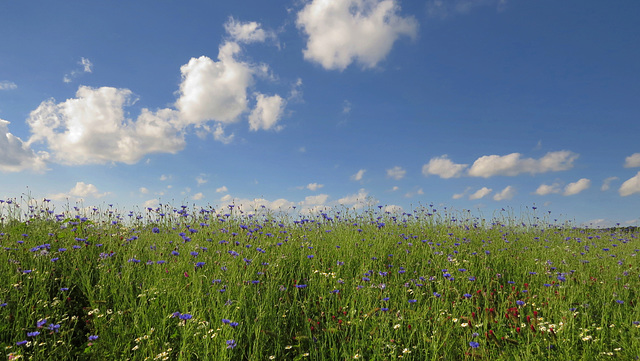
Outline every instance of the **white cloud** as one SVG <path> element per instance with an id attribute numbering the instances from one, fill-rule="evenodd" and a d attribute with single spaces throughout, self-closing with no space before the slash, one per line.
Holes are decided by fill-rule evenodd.
<path id="1" fill-rule="evenodd" d="M 612 181 L 619 179 L 618 177 L 612 176 L 614 177 L 609 177 L 604 180 L 602 185 L 601 188 L 602 191 L 606 191 L 606 190 L 610 189 L 610 185 Z"/>
<path id="2" fill-rule="evenodd" d="M 95 185 L 91 184 L 87 184 L 83 182 L 77 182 L 75 186 L 67 193 L 60 193 L 51 195 L 46 197 L 55 200 L 76 199 L 93 198 L 101 198 L 111 193 L 108 192 L 100 193 Z"/>
<path id="3" fill-rule="evenodd" d="M 356 181 L 361 181 L 363 177 L 363 176 L 366 171 L 365 169 L 360 169 L 357 173 L 351 176 L 350 179 Z"/>
<path id="4" fill-rule="evenodd" d="M 480 199 L 492 192 L 492 189 L 485 187 L 484 187 L 471 194 L 469 197 L 470 200 L 475 200 Z"/>
<path id="5" fill-rule="evenodd" d="M 393 192 L 398 191 L 399 189 L 399 187 L 397 186 L 393 186 L 390 191 Z"/>
<path id="6" fill-rule="evenodd" d="M 183 133 L 173 125 L 177 115 L 175 111 L 168 109 L 161 109 L 154 113 L 144 107 L 135 122 L 125 118 L 124 107 L 132 103 L 132 94 L 130 90 L 107 87 L 95 88 L 80 86 L 75 98 L 56 104 L 53 99 L 42 102 L 36 110 L 32 111 L 27 121 L 33 134 L 28 143 L 46 141 L 58 162 L 65 164 L 101 164 L 112 162 L 135 163 L 148 153 L 175 153 L 184 148 L 185 144 Z"/>
<path id="7" fill-rule="evenodd" d="M 297 15 L 296 25 L 308 36 L 305 50 L 303 50 L 304 58 L 321 64 L 325 69 L 336 69 L 343 70 L 353 62 L 357 62 L 365 68 L 372 68 L 385 58 L 398 38 L 403 35 L 416 38 L 419 23 L 412 17 L 403 17 L 398 15 L 400 7 L 395 0 L 312 0 Z"/>
<path id="8" fill-rule="evenodd" d="M 200 200 L 204 198 L 204 196 L 202 192 L 201 192 L 194 194 L 192 197 L 193 200 Z"/>
<path id="9" fill-rule="evenodd" d="M 549 185 L 543 184 L 538 187 L 535 192 L 535 194 L 540 195 L 545 195 L 555 193 L 559 193 L 561 192 L 559 184 L 555 183 L 551 185 Z"/>
<path id="10" fill-rule="evenodd" d="M 404 194 L 405 199 L 406 198 L 410 198 L 414 197 L 418 195 L 423 195 L 424 193 L 423 189 L 421 188 L 420 188 L 415 191 L 411 191 Z"/>
<path id="11" fill-rule="evenodd" d="M 399 214 L 403 212 L 404 211 L 402 207 L 397 205 L 388 205 L 384 207 L 384 211 L 393 214 Z"/>
<path id="12" fill-rule="evenodd" d="M 267 130 L 273 128 L 281 117 L 287 100 L 285 100 L 277 94 L 273 96 L 268 96 L 258 93 L 256 96 L 257 104 L 249 116 L 250 130 L 256 131 L 260 129 Z M 279 130 L 279 126 L 274 129 Z"/>
<path id="13" fill-rule="evenodd" d="M 359 189 L 358 193 L 349 195 L 339 199 L 337 202 L 342 205 L 352 206 L 354 209 L 362 208 L 373 205 L 378 201 L 368 196 L 368 192 L 365 191 L 365 189 Z"/>
<path id="14" fill-rule="evenodd" d="M 393 179 L 398 180 L 402 179 L 405 176 L 406 172 L 403 168 L 399 166 L 395 166 L 395 167 L 386 170 L 387 176 Z"/>
<path id="15" fill-rule="evenodd" d="M 159 203 L 158 199 L 150 199 L 146 201 L 142 204 L 143 209 L 144 208 L 154 208 L 158 207 Z"/>
<path id="16" fill-rule="evenodd" d="M 224 26 L 225 30 L 231 37 L 235 41 L 244 43 L 263 42 L 268 38 L 275 38 L 275 33 L 266 31 L 261 28 L 261 24 L 256 22 L 241 22 L 237 21 L 231 16 Z"/>
<path id="17" fill-rule="evenodd" d="M 577 194 L 589 188 L 591 183 L 590 179 L 582 178 L 576 182 L 570 183 L 565 187 L 563 194 L 564 196 L 568 196 Z"/>
<path id="18" fill-rule="evenodd" d="M 443 155 L 443 156 L 431 158 L 429 162 L 422 167 L 422 172 L 424 176 L 433 175 L 437 175 L 445 179 L 456 177 L 459 177 L 468 165 L 466 164 L 456 164 L 448 159 L 447 155 Z"/>
<path id="19" fill-rule="evenodd" d="M 140 187 L 139 190 L 141 194 L 148 194 L 149 192 L 149 190 L 145 187 Z"/>
<path id="20" fill-rule="evenodd" d="M 0 118 L 0 172 L 17 172 L 25 170 L 31 170 L 39 172 L 46 170 L 46 166 L 45 162 L 48 158 L 48 153 L 44 152 L 36 153 L 30 148 L 28 144 L 22 141 L 21 138 L 14 136 L 8 129 L 9 122 Z"/>
<path id="21" fill-rule="evenodd" d="M 216 189 L 216 193 L 224 193 L 228 192 L 228 190 L 226 186 L 221 186 L 223 187 L 220 187 Z"/>
<path id="22" fill-rule="evenodd" d="M 240 46 L 234 42 L 227 42 L 219 47 L 218 63 L 207 57 L 191 58 L 189 62 L 181 67 L 182 80 L 179 91 L 179 97 L 175 105 L 180 113 L 180 118 L 183 124 L 200 124 L 210 120 L 226 123 L 235 122 L 241 114 L 247 110 L 247 88 L 251 83 L 254 70 L 249 64 L 237 61 L 234 57 L 240 52 Z"/>
<path id="23" fill-rule="evenodd" d="M 517 153 L 513 153 L 503 156 L 496 155 L 482 156 L 475 161 L 467 173 L 471 176 L 482 177 L 486 178 L 498 175 L 511 176 L 515 176 L 524 173 L 534 174 L 555 171 L 560 171 L 569 169 L 573 167 L 573 161 L 578 158 L 578 155 L 569 151 L 558 151 L 556 152 L 550 152 L 538 160 L 531 158 L 521 158 L 521 154 Z"/>
<path id="24" fill-rule="evenodd" d="M 467 193 L 457 193 L 452 196 L 453 199 L 459 199 L 463 198 L 466 194 Z"/>
<path id="25" fill-rule="evenodd" d="M 217 126 L 213 132 L 214 139 L 223 143 L 224 144 L 228 144 L 232 142 L 234 138 L 234 133 L 231 134 L 227 136 L 224 132 L 224 129 L 220 123 L 219 123 L 215 125 Z"/>
<path id="26" fill-rule="evenodd" d="M 298 203 L 304 207 L 321 205 L 325 205 L 329 197 L 327 194 L 318 194 L 320 195 L 309 196 L 305 197 L 304 201 Z"/>
<path id="27" fill-rule="evenodd" d="M 493 199 L 496 201 L 508 200 L 512 199 L 516 192 L 514 187 L 510 186 L 507 186 L 501 191 L 493 196 Z"/>
<path id="28" fill-rule="evenodd" d="M 625 158 L 624 168 L 640 167 L 640 153 L 635 153 Z"/>
<path id="29" fill-rule="evenodd" d="M 640 170 L 635 176 L 627 180 L 623 183 L 619 189 L 619 194 L 622 196 L 628 196 L 635 193 L 640 193 Z"/>
<path id="30" fill-rule="evenodd" d="M 93 65 L 89 59 L 82 57 L 80 62 L 83 67 L 83 71 L 86 72 L 91 73 Z"/>
<path id="31" fill-rule="evenodd" d="M 307 185 L 306 188 L 312 191 L 315 191 L 319 189 L 324 187 L 324 185 L 322 184 L 315 183 L 311 183 Z"/>
<path id="32" fill-rule="evenodd" d="M 17 86 L 15 83 L 8 81 L 0 81 L 0 90 L 12 90 L 17 88 Z"/>
<path id="33" fill-rule="evenodd" d="M 200 175 L 195 178 L 196 181 L 198 186 L 205 184 L 209 181 L 202 176 L 204 175 Z"/>
<path id="34" fill-rule="evenodd" d="M 82 57 L 80 62 L 77 63 L 81 66 L 81 69 L 74 70 L 70 73 L 64 75 L 63 80 L 65 83 L 69 83 L 73 81 L 72 80 L 78 76 L 83 73 L 92 73 L 92 69 L 93 65 L 91 61 L 89 59 Z"/>
<path id="35" fill-rule="evenodd" d="M 164 174 L 162 174 L 159 179 L 160 181 L 164 181 L 169 180 L 173 177 L 170 175 L 168 175 L 168 176 Z"/>

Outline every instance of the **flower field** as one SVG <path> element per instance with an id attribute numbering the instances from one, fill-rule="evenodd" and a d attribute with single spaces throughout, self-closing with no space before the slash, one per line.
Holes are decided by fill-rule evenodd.
<path id="1" fill-rule="evenodd" d="M 636 230 L 575 228 L 551 219 L 535 208 L 519 219 L 505 211 L 488 220 L 426 206 L 408 213 L 392 214 L 379 207 L 364 210 L 342 209 L 312 214 L 276 213 L 263 209 L 244 211 L 232 205 L 220 209 L 164 206 L 125 213 L 112 207 L 57 210 L 47 201 L 23 205 L 6 199 L 0 203 L 3 220 L 0 226 L 0 343 L 8 359 L 57 360 L 387 360 L 635 360 L 640 356 L 640 266 L 637 260 L 640 244 Z"/>

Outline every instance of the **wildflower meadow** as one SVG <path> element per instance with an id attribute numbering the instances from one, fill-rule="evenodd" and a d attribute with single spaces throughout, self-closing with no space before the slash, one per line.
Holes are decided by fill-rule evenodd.
<path id="1" fill-rule="evenodd" d="M 230 205 L 219 208 L 169 205 L 124 212 L 112 206 L 55 208 L 49 200 L 4 200 L 0 201 L 0 275 L 0 343 L 8 360 L 396 360 L 636 360 L 640 354 L 639 265 L 636 258 L 640 248 L 637 229 L 585 229 L 552 219 L 549 213 L 531 207 L 520 216 L 504 210 L 487 219 L 430 205 L 400 214 L 385 212 L 383 207 L 334 209 L 307 214 L 294 209 L 278 212 Z"/>

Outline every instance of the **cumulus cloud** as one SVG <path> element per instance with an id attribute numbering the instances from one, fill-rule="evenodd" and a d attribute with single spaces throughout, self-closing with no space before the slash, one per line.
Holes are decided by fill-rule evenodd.
<path id="1" fill-rule="evenodd" d="M 12 90 L 17 88 L 17 86 L 14 82 L 6 81 L 0 81 L 0 90 Z"/>
<path id="2" fill-rule="evenodd" d="M 485 187 L 484 187 L 471 194 L 469 197 L 470 200 L 474 200 L 481 199 L 487 195 L 492 192 L 492 189 Z"/>
<path id="3" fill-rule="evenodd" d="M 153 112 L 145 108 L 141 112 L 136 121 L 125 118 L 124 107 L 133 103 L 131 90 L 108 87 L 94 88 L 81 86 L 76 93 L 76 97 L 57 104 L 53 99 L 42 102 L 30 115 L 27 121 L 31 129 L 32 135 L 28 143 L 43 141 L 47 143 L 58 162 L 65 164 L 101 164 L 111 162 L 135 163 L 148 153 L 175 153 L 184 148 L 185 144 L 183 133 L 174 126 L 177 114 L 172 109 L 163 109 Z"/>
<path id="4" fill-rule="evenodd" d="M 625 158 L 624 168 L 640 167 L 640 153 L 635 153 Z"/>
<path id="5" fill-rule="evenodd" d="M 628 196 L 635 193 L 640 193 L 640 170 L 635 176 L 627 180 L 623 183 L 619 189 L 619 194 L 622 196 Z"/>
<path id="6" fill-rule="evenodd" d="M 191 58 L 189 62 L 181 67 L 182 80 L 179 91 L 179 97 L 175 105 L 180 113 L 180 119 L 185 125 L 192 124 L 197 125 L 212 120 L 225 123 L 236 122 L 241 114 L 247 110 L 247 88 L 251 83 L 254 70 L 249 64 L 238 61 L 234 58 L 241 50 L 239 45 L 234 42 L 226 42 L 220 47 L 217 62 L 204 55 L 198 58 Z"/>
<path id="7" fill-rule="evenodd" d="M 148 194 L 149 192 L 149 190 L 145 187 L 140 187 L 139 190 L 141 194 Z"/>
<path id="8" fill-rule="evenodd" d="M 573 166 L 573 161 L 578 158 L 578 154 L 568 151 L 559 151 L 555 152 L 550 152 L 540 159 L 526 158 L 522 158 L 520 153 L 512 153 L 504 156 L 494 155 L 482 156 L 475 161 L 467 173 L 471 176 L 488 178 L 497 175 L 510 176 L 515 176 L 524 173 L 534 174 L 571 169 Z"/>
<path id="9" fill-rule="evenodd" d="M 602 191 L 606 191 L 611 188 L 610 187 L 611 182 L 620 178 L 613 176 L 613 177 L 609 177 L 604 180 L 602 185 L 601 188 Z"/>
<path id="10" fill-rule="evenodd" d="M 327 194 L 318 194 L 320 195 L 309 196 L 305 197 L 304 201 L 298 203 L 302 206 L 310 206 L 325 205 L 329 197 Z"/>
<path id="11" fill-rule="evenodd" d="M 363 176 L 366 171 L 365 169 L 360 169 L 357 173 L 351 176 L 350 179 L 354 181 L 361 181 L 363 177 Z"/>
<path id="12" fill-rule="evenodd" d="M 254 22 L 241 22 L 236 20 L 231 16 L 224 26 L 225 30 L 231 37 L 235 41 L 244 43 L 263 42 L 269 38 L 275 38 L 275 33 L 266 31 L 261 28 L 261 24 Z"/>
<path id="13" fill-rule="evenodd" d="M 250 130 L 255 131 L 262 129 L 267 130 L 273 128 L 277 123 L 281 117 L 286 103 L 284 99 L 278 95 L 268 96 L 258 93 L 256 96 L 257 104 L 249 116 Z M 279 130 L 279 126 L 274 129 Z"/>
<path id="14" fill-rule="evenodd" d="M 209 180 L 205 179 L 203 175 L 200 175 L 195 178 L 196 181 L 198 186 L 202 185 L 207 183 L 208 181 Z"/>
<path id="15" fill-rule="evenodd" d="M 395 167 L 386 170 L 387 176 L 393 179 L 398 180 L 402 179 L 405 175 L 406 174 L 406 170 L 399 166 L 395 166 Z"/>
<path id="16" fill-rule="evenodd" d="M 307 185 L 306 188 L 312 191 L 315 191 L 325 186 L 322 184 L 315 183 L 311 183 Z"/>
<path id="17" fill-rule="evenodd" d="M 200 200 L 204 198 L 204 194 L 201 192 L 199 192 L 195 194 L 192 196 L 193 201 L 194 200 Z"/>
<path id="18" fill-rule="evenodd" d="M 418 23 L 413 17 L 403 17 L 398 14 L 400 7 L 395 0 L 337 0 L 333 1 L 319 0 L 312 0 L 297 15 L 296 25 L 304 32 L 307 37 L 306 47 L 303 51 L 305 59 L 318 63 L 326 69 L 334 69 L 343 70 L 353 62 L 357 62 L 365 68 L 370 68 L 374 67 L 387 56 L 396 40 L 401 36 L 417 37 Z"/>
<path id="19" fill-rule="evenodd" d="M 368 196 L 368 192 L 364 189 L 360 189 L 357 193 L 348 195 L 344 197 L 339 199 L 337 202 L 342 205 L 352 206 L 352 207 L 357 209 L 372 205 L 378 202 L 374 199 Z"/>
<path id="20" fill-rule="evenodd" d="M 569 183 L 564 189 L 563 195 L 566 196 L 574 195 L 579 193 L 589 188 L 591 183 L 590 179 L 583 178 L 577 181 L 578 182 Z"/>
<path id="21" fill-rule="evenodd" d="M 512 199 L 516 192 L 515 193 L 515 188 L 511 186 L 507 186 L 501 191 L 493 196 L 493 199 L 496 201 L 508 200 Z"/>
<path id="22" fill-rule="evenodd" d="M 0 118 L 0 171 L 5 172 L 17 172 L 25 170 L 32 170 L 38 172 L 44 171 L 46 167 L 45 161 L 47 160 L 49 155 L 45 152 L 41 152 L 37 154 L 30 148 L 28 144 L 24 142 L 18 137 L 9 132 L 8 125 L 11 123 Z"/>
<path id="23" fill-rule="evenodd" d="M 91 184 L 87 184 L 83 182 L 77 182 L 75 186 L 67 193 L 60 193 L 47 196 L 49 198 L 55 200 L 75 199 L 94 198 L 101 198 L 111 193 L 108 192 L 100 193 L 95 185 Z"/>
<path id="24" fill-rule="evenodd" d="M 423 165 L 422 170 L 423 175 L 427 176 L 430 175 L 437 175 L 441 177 L 446 179 L 460 176 L 468 165 L 466 164 L 456 164 L 447 158 L 447 155 L 432 158 L 427 164 Z"/>
<path id="25" fill-rule="evenodd" d="M 538 187 L 534 193 L 538 195 L 546 195 L 554 193 L 559 193 L 561 192 L 560 185 L 556 183 L 549 185 L 543 184 Z"/>

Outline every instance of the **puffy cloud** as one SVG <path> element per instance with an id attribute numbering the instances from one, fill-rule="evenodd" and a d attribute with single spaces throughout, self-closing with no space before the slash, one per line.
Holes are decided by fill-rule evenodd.
<path id="1" fill-rule="evenodd" d="M 494 155 L 482 156 L 475 161 L 467 173 L 471 176 L 482 177 L 486 178 L 498 175 L 511 176 L 515 176 L 524 173 L 534 174 L 555 171 L 560 171 L 569 169 L 573 167 L 573 161 L 578 158 L 578 155 L 569 151 L 548 152 L 544 157 L 537 160 L 532 158 L 521 158 L 521 154 L 517 153 L 512 153 L 504 156 Z"/>
<path id="2" fill-rule="evenodd" d="M 92 73 L 92 69 L 93 65 L 91 61 L 89 59 L 82 57 L 80 62 L 77 64 L 81 65 L 81 69 L 77 70 L 73 70 L 70 74 L 65 74 L 64 78 L 63 76 L 63 81 L 66 83 L 70 83 L 75 78 L 79 75 L 83 73 Z"/>
<path id="3" fill-rule="evenodd" d="M 579 193 L 589 188 L 591 183 L 590 179 L 583 178 L 577 181 L 578 182 L 569 183 L 564 189 L 563 195 L 566 196 L 574 195 Z"/>
<path id="4" fill-rule="evenodd" d="M 608 190 L 612 181 L 619 179 L 618 177 L 612 176 L 614 177 L 609 177 L 604 180 L 602 186 L 601 185 L 601 190 L 604 191 Z"/>
<path id="5" fill-rule="evenodd" d="M 195 177 L 195 181 L 196 180 L 198 186 L 205 184 L 208 182 L 202 175 Z"/>
<path id="6" fill-rule="evenodd" d="M 399 166 L 395 166 L 395 167 L 386 170 L 387 176 L 396 180 L 400 180 L 401 179 L 405 176 L 406 172 L 403 168 Z"/>
<path id="7" fill-rule="evenodd" d="M 365 68 L 372 68 L 385 58 L 398 38 L 403 35 L 415 38 L 418 30 L 418 22 L 412 17 L 403 17 L 398 15 L 400 7 L 395 0 L 312 0 L 297 15 L 297 25 L 308 37 L 306 47 L 303 51 L 304 58 L 321 64 L 325 69 L 336 69 L 343 70 L 353 62 L 357 62 Z"/>
<path id="8" fill-rule="evenodd" d="M 125 118 L 123 107 L 132 103 L 132 94 L 130 90 L 108 87 L 94 88 L 82 86 L 78 90 L 75 98 L 56 104 L 53 99 L 42 102 L 36 110 L 32 111 L 27 121 L 33 134 L 28 143 L 46 141 L 58 162 L 65 164 L 101 164 L 111 162 L 135 163 L 148 153 L 174 153 L 184 148 L 185 144 L 183 133 L 174 126 L 177 113 L 170 109 L 162 109 L 155 112 L 143 109 L 135 122 Z"/>
<path id="9" fill-rule="evenodd" d="M 470 200 L 475 200 L 480 199 L 492 192 L 492 189 L 485 187 L 484 187 L 471 194 L 469 197 Z"/>
<path id="10" fill-rule="evenodd" d="M 388 205 L 383 208 L 385 212 L 388 212 L 392 214 L 399 214 L 403 212 L 404 210 L 401 206 L 395 205 Z"/>
<path id="11" fill-rule="evenodd" d="M 27 169 L 40 172 L 45 170 L 46 166 L 45 162 L 48 158 L 48 153 L 44 152 L 36 153 L 30 148 L 28 144 L 22 141 L 21 138 L 14 136 L 8 129 L 9 122 L 0 118 L 0 171 L 5 172 L 19 172 Z"/>
<path id="12" fill-rule="evenodd" d="M 216 189 L 216 193 L 224 193 L 228 192 L 228 190 L 226 186 L 221 186 L 223 187 L 220 187 Z"/>
<path id="13" fill-rule="evenodd" d="M 83 71 L 86 72 L 91 73 L 93 65 L 89 59 L 82 57 L 80 62 L 83 67 Z"/>
<path id="14" fill-rule="evenodd" d="M 325 186 L 322 184 L 315 183 L 311 183 L 307 185 L 306 188 L 312 191 L 315 191 Z"/>
<path id="15" fill-rule="evenodd" d="M 83 182 L 77 182 L 75 186 L 67 193 L 60 193 L 51 195 L 47 197 L 54 200 L 77 199 L 83 199 L 88 197 L 93 198 L 101 198 L 111 193 L 108 192 L 100 193 L 95 185 L 91 184 L 87 184 Z"/>
<path id="16" fill-rule="evenodd" d="M 0 81 L 0 90 L 12 90 L 17 88 L 17 86 L 15 83 L 8 81 Z"/>
<path id="17" fill-rule="evenodd" d="M 555 183 L 551 185 L 542 184 L 536 189 L 535 194 L 540 195 L 545 195 L 555 193 L 560 193 L 560 188 L 559 184 Z"/>
<path id="18" fill-rule="evenodd" d="M 145 187 L 140 187 L 139 190 L 141 194 L 148 194 L 149 192 L 149 190 Z"/>
<path id="19" fill-rule="evenodd" d="M 325 205 L 329 197 L 327 194 L 318 194 L 320 195 L 309 196 L 305 197 L 304 201 L 300 202 L 299 204 L 304 207 L 310 206 Z"/>
<path id="20" fill-rule="evenodd" d="M 278 95 L 271 96 L 267 96 L 258 93 L 256 96 L 257 104 L 249 116 L 250 130 L 256 131 L 260 129 L 268 130 L 274 127 L 282 115 L 286 102 L 283 98 Z M 279 131 L 279 126 L 275 128 Z"/>
<path id="21" fill-rule="evenodd" d="M 410 198 L 414 197 L 418 195 L 423 195 L 424 193 L 423 189 L 422 188 L 418 188 L 416 191 L 412 191 L 405 193 L 404 197 L 406 198 Z"/>
<path id="22" fill-rule="evenodd" d="M 467 164 L 456 164 L 447 158 L 447 155 L 432 158 L 427 164 L 423 165 L 422 170 L 423 175 L 427 176 L 430 175 L 437 175 L 441 177 L 446 179 L 455 177 L 459 177 L 463 172 L 467 166 Z"/>
<path id="23" fill-rule="evenodd" d="M 204 198 L 204 194 L 201 192 L 194 194 L 192 197 L 193 200 L 200 200 Z"/>
<path id="24" fill-rule="evenodd" d="M 337 202 L 342 205 L 352 206 L 354 209 L 362 208 L 373 205 L 378 201 L 368 196 L 368 192 L 365 191 L 365 189 L 359 189 L 358 193 L 349 195 L 339 199 Z"/>
<path id="25" fill-rule="evenodd" d="M 640 153 L 635 153 L 625 158 L 624 168 L 640 167 Z"/>
<path id="26" fill-rule="evenodd" d="M 224 26 L 225 30 L 231 37 L 235 41 L 244 43 L 263 42 L 268 38 L 275 38 L 275 34 L 272 32 L 267 32 L 261 28 L 261 24 L 254 22 L 241 22 L 237 21 L 231 16 Z"/>
<path id="27" fill-rule="evenodd" d="M 627 180 L 623 183 L 619 189 L 619 194 L 622 196 L 628 196 L 635 193 L 640 193 L 640 170 L 635 176 Z"/>
<path id="28" fill-rule="evenodd" d="M 220 46 L 217 63 L 205 55 L 198 58 L 191 58 L 189 62 L 181 67 L 182 80 L 179 91 L 179 96 L 176 105 L 180 113 L 180 119 L 185 125 L 192 124 L 200 124 L 210 120 L 226 123 L 237 121 L 239 116 L 247 110 L 247 88 L 251 83 L 254 70 L 249 64 L 237 61 L 234 57 L 241 50 L 239 45 L 234 42 L 227 42 Z"/>
<path id="29" fill-rule="evenodd" d="M 511 186 L 507 186 L 501 191 L 493 196 L 493 199 L 496 201 L 508 200 L 512 199 L 515 194 L 515 188 Z"/>
<path id="30" fill-rule="evenodd" d="M 363 176 L 366 171 L 365 169 L 360 169 L 357 173 L 351 176 L 350 179 L 356 181 L 361 181 L 363 177 Z"/>

